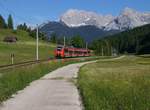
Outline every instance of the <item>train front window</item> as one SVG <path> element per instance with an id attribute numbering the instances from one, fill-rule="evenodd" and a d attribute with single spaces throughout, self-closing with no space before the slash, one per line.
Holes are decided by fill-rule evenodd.
<path id="1" fill-rule="evenodd" d="M 61 51 L 62 49 L 62 47 L 57 47 L 57 51 Z"/>

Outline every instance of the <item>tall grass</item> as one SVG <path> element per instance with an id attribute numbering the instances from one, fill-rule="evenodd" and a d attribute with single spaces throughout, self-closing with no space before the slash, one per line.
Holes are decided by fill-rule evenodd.
<path id="1" fill-rule="evenodd" d="M 52 61 L 45 63 L 38 64 L 24 67 L 17 68 L 6 70 L 0 70 L 0 103 L 5 100 L 11 97 L 11 95 L 15 93 L 19 90 L 21 90 L 27 86 L 33 81 L 38 79 L 52 71 L 60 67 L 70 64 L 74 63 L 87 61 L 91 60 L 95 60 L 99 58 L 95 57 L 92 57 L 90 58 L 74 59 L 75 60 L 69 59 L 71 60 L 62 59 L 61 61 L 61 59 L 53 61 Z"/>
<path id="2" fill-rule="evenodd" d="M 60 67 L 74 62 L 70 61 L 64 62 L 59 61 L 59 63 L 57 60 L 57 63 L 55 62 L 44 63 L 30 66 L 18 68 L 19 69 L 13 68 L 15 69 L 0 71 L 1 72 L 0 75 L 0 103 L 5 100 L 9 98 L 13 94 L 17 92 L 17 91 L 22 89 L 28 85 L 29 85 L 29 83 L 37 79 L 38 79 L 48 73 Z"/>
<path id="3" fill-rule="evenodd" d="M 79 78 L 78 82 L 81 93 L 85 107 L 85 110 L 150 110 L 150 58 L 139 58 L 135 57 L 131 56 L 133 57 L 126 57 L 122 59 L 118 60 L 110 61 L 100 61 L 96 63 L 86 65 L 80 69 Z"/>

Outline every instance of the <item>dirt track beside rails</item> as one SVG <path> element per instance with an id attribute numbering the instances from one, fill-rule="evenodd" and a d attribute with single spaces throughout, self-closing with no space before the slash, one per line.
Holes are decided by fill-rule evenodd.
<path id="1" fill-rule="evenodd" d="M 0 110 L 82 110 L 82 103 L 81 103 L 79 94 L 77 89 L 73 82 L 71 81 L 73 78 L 77 78 L 77 74 L 79 70 L 80 67 L 85 64 L 93 62 L 93 61 L 90 62 L 74 64 L 69 65 L 58 69 L 50 73 L 38 80 L 31 83 L 30 86 L 27 87 L 23 90 L 18 92 L 18 94 L 13 96 L 14 97 L 10 99 L 3 103 L 1 107 L 0 106 Z"/>

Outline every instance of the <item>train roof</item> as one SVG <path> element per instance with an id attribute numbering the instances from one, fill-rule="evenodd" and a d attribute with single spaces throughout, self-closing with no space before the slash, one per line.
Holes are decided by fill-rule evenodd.
<path id="1" fill-rule="evenodd" d="M 89 49 L 83 48 L 78 48 L 73 46 L 69 46 L 57 45 L 57 48 L 62 48 L 70 50 L 81 51 L 88 51 L 86 50 L 91 51 Z"/>

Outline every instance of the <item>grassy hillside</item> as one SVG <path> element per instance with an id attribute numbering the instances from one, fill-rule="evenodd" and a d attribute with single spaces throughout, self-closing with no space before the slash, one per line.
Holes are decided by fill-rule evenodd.
<path id="1" fill-rule="evenodd" d="M 35 39 L 34 39 L 30 36 L 29 36 L 27 32 L 23 31 L 19 30 L 21 31 L 15 31 L 3 29 L 0 29 L 0 65 L 5 64 L 9 64 L 11 63 L 11 59 L 10 55 L 13 53 L 15 55 L 14 62 L 16 63 L 24 61 L 35 60 L 36 50 L 36 43 Z M 50 58 L 48 57 L 53 56 L 53 51 L 55 47 L 55 45 L 53 44 L 48 43 L 41 41 L 40 40 L 39 47 L 39 55 L 40 59 Z M 3 40 L 6 36 L 16 36 L 18 38 L 18 42 L 14 43 L 4 43 Z"/>
<path id="2" fill-rule="evenodd" d="M 21 30 L 15 31 L 7 29 L 0 29 L 0 41 L 4 41 L 2 40 L 7 36 L 16 36 L 18 38 L 19 42 L 33 41 L 34 41 L 34 39 L 30 37 L 28 33 L 24 31 Z"/>
<path id="3" fill-rule="evenodd" d="M 150 57 L 143 57 L 127 56 L 121 59 L 109 60 L 102 60 L 96 63 L 86 65 L 86 66 L 82 67 L 79 74 L 79 78 L 78 82 L 81 93 L 83 97 L 83 101 L 85 106 L 85 110 L 149 110 L 150 106 Z"/>

